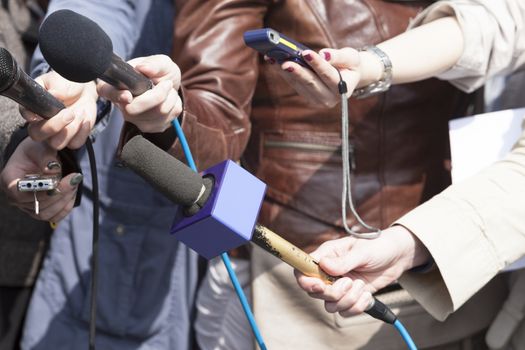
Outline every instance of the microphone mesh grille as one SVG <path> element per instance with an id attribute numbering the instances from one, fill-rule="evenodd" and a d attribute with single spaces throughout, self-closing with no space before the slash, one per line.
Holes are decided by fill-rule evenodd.
<path id="1" fill-rule="evenodd" d="M 0 92 L 2 92 L 9 87 L 10 87 L 13 81 L 15 70 L 15 66 L 13 58 L 11 54 L 4 48 L 0 48 Z"/>

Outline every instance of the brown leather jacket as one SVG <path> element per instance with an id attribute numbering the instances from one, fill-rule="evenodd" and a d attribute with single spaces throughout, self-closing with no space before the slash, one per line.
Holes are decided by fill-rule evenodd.
<path id="1" fill-rule="evenodd" d="M 268 185 L 267 198 L 259 220 L 296 244 L 310 251 L 322 242 L 341 235 L 341 196 L 342 184 L 340 146 L 341 119 L 339 105 L 331 109 L 320 106 L 311 106 L 280 77 L 275 74 L 255 51 L 243 45 L 243 31 L 269 26 L 315 50 L 327 47 L 336 48 L 348 46 L 356 48 L 377 43 L 404 31 L 409 21 L 427 2 L 390 2 L 379 0 L 266 0 L 243 1 L 233 0 L 189 0 L 179 9 L 176 24 L 173 58 L 181 68 L 184 106 L 182 125 L 200 170 L 226 158 L 238 159 L 242 156 L 244 165 Z M 393 87 L 385 94 L 367 99 L 350 101 L 351 144 L 354 150 L 351 156 L 354 164 L 353 191 L 359 214 L 370 224 L 384 227 L 449 184 L 449 174 L 444 164 L 449 155 L 447 120 L 461 111 L 459 107 L 465 96 L 447 83 L 435 79 Z M 179 158 L 184 158 L 176 142 L 170 150 Z M 360 230 L 353 217 L 349 216 L 350 225 Z"/>

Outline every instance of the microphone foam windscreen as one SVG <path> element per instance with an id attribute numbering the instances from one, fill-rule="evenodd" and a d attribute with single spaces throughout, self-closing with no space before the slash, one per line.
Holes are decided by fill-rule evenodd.
<path id="1" fill-rule="evenodd" d="M 175 158 L 153 144 L 142 136 L 138 135 L 129 140 L 124 146 L 122 152 L 121 157 L 127 166 L 175 203 L 186 207 L 192 205 L 198 198 L 203 186 L 203 181 L 200 175 Z"/>
<path id="2" fill-rule="evenodd" d="M 39 38 L 40 47 L 44 57 L 53 69 L 68 80 L 79 82 L 86 82 L 94 80 L 105 72 L 111 63 L 113 48 L 111 40 L 98 24 L 88 18 L 70 10 L 59 10 L 49 15 L 40 27 Z"/>
<path id="3" fill-rule="evenodd" d="M 16 63 L 13 58 L 9 51 L 4 48 L 0 48 L 0 93 L 7 89 L 13 84 L 15 76 L 16 70 Z"/>

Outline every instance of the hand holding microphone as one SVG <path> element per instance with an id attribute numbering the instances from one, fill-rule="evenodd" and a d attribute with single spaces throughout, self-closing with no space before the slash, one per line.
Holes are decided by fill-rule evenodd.
<path id="1" fill-rule="evenodd" d="M 72 81 L 84 83 L 98 79 L 98 92 L 101 96 L 115 103 L 122 110 L 125 120 L 134 124 L 143 132 L 152 133 L 162 132 L 170 127 L 170 122 L 182 112 L 182 103 L 178 93 L 180 85 L 180 71 L 175 63 L 168 57 L 164 55 L 158 55 L 131 60 L 129 65 L 114 54 L 111 40 L 99 26 L 88 18 L 69 10 L 61 10 L 51 14 L 43 23 L 40 32 L 40 42 L 42 53 L 52 68 L 64 77 Z M 93 51 L 94 46 L 97 50 Z"/>
<path id="2" fill-rule="evenodd" d="M 0 48 L 0 94 L 14 100 L 22 106 L 22 116 L 30 123 L 29 134 L 37 141 L 46 141 L 53 148 L 58 150 L 66 147 L 79 148 L 88 136 L 96 116 L 96 91 L 93 83 L 81 85 L 67 81 L 54 72 L 44 74 L 35 81 L 28 76 L 18 65 L 10 53 L 5 48 Z M 64 109 L 64 105 L 57 99 L 61 100 L 72 109 Z M 52 92 L 57 98 L 47 92 Z"/>
<path id="3" fill-rule="evenodd" d="M 395 282 L 407 270 L 416 266 L 422 265 L 430 259 L 430 255 L 418 239 L 402 226 L 397 225 L 384 230 L 384 234 L 373 240 L 358 239 L 351 237 L 347 237 L 325 242 L 310 254 L 318 261 L 321 268 L 329 274 L 342 277 L 331 285 L 326 284 L 316 278 L 306 276 L 298 271 L 295 273 L 299 286 L 314 298 L 323 300 L 327 311 L 333 313 L 337 312 L 344 317 L 348 317 L 364 312 L 372 299 L 371 294 Z"/>
<path id="4" fill-rule="evenodd" d="M 167 55 L 153 55 L 155 56 L 144 57 L 133 59 L 127 62 L 139 72 L 150 79 L 154 84 L 153 88 L 138 96 L 134 97 L 129 90 L 121 90 L 103 81 L 99 81 L 97 85 L 97 89 L 100 96 L 109 100 L 117 105 L 122 112 L 125 120 L 137 126 L 142 132 L 149 133 L 154 133 L 163 132 L 171 126 L 171 122 L 181 114 L 182 110 L 182 101 L 178 93 L 180 87 L 181 75 L 178 67 Z"/>
<path id="5" fill-rule="evenodd" d="M 45 119 L 28 109 L 23 107 L 20 108 L 21 114 L 29 123 L 28 128 L 29 135 L 33 140 L 46 142 L 51 147 L 57 150 L 61 150 L 65 148 L 77 149 L 83 146 L 89 136 L 91 131 L 94 126 L 97 114 L 97 106 L 96 104 L 98 97 L 94 82 L 82 83 L 77 83 L 67 80 L 54 71 L 51 71 L 36 78 L 35 81 L 41 85 L 52 95 L 64 103 L 67 108 L 64 109 L 50 119 Z"/>

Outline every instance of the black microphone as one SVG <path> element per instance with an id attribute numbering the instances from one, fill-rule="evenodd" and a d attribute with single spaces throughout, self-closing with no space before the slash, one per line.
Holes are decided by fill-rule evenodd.
<path id="1" fill-rule="evenodd" d="M 152 88 L 153 84 L 148 78 L 138 72 L 119 57 L 113 53 L 112 41 L 99 25 L 88 18 L 70 10 L 59 10 L 49 15 L 42 24 L 39 34 L 39 43 L 43 56 L 53 69 L 65 78 L 72 81 L 83 83 L 91 81 L 98 78 L 117 88 L 129 90 L 133 96 L 137 96 Z"/>
<path id="2" fill-rule="evenodd" d="M 208 259 L 250 241 L 294 268 L 307 275 L 319 278 L 327 283 L 334 283 L 339 278 L 325 273 L 311 256 L 267 228 L 254 222 L 265 194 L 253 189 L 257 184 L 253 182 L 247 182 L 246 178 L 255 177 L 229 160 L 204 171 L 210 179 L 201 177 L 181 162 L 139 135 L 132 138 L 124 145 L 121 156 L 126 165 L 175 203 L 185 207 L 184 216 L 177 216 L 171 231 L 181 241 Z M 385 304 L 374 298 L 366 313 L 373 317 L 388 323 L 394 323 L 397 317 Z M 244 226 L 246 215 L 255 219 Z M 209 211 L 215 210 L 223 213 L 207 215 Z M 245 207 L 256 209 L 244 211 Z M 179 234 L 186 229 L 188 234 Z M 194 230 L 187 230 L 192 226 L 196 226 Z M 229 162 L 229 166 L 223 164 Z M 243 239 L 236 237 L 241 235 Z"/>
<path id="3" fill-rule="evenodd" d="M 0 48 L 0 94 L 9 98 L 42 117 L 48 119 L 52 117 L 66 107 L 64 105 L 24 72 L 19 66 L 9 51 L 4 48 Z"/>
<path id="4" fill-rule="evenodd" d="M 161 150 L 151 142 L 142 137 L 134 137 L 124 145 L 121 156 L 126 165 L 174 203 L 185 207 L 187 215 L 192 215 L 202 207 L 209 197 L 213 188 L 213 179 L 210 177 L 202 177 L 183 163 L 166 152 Z"/>

